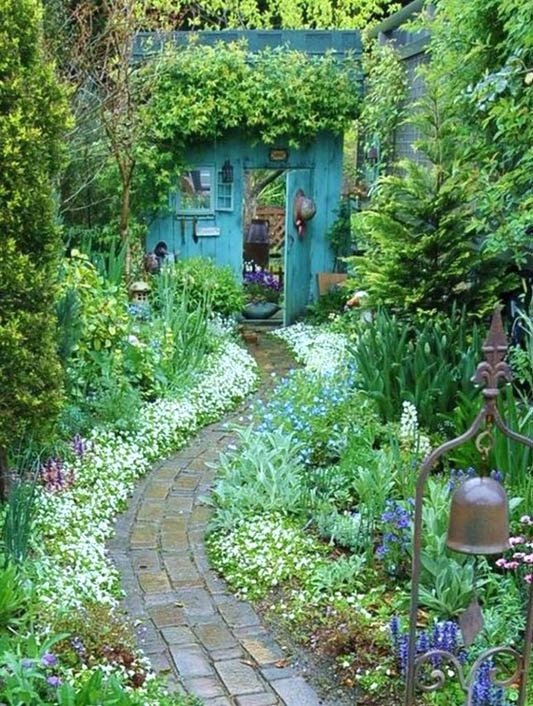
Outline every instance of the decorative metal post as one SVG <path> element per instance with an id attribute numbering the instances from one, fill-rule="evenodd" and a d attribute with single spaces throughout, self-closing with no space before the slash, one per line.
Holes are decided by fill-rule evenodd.
<path id="1" fill-rule="evenodd" d="M 416 656 L 416 628 L 421 567 L 422 511 L 425 486 L 429 475 L 438 460 L 446 453 L 477 436 L 480 450 L 482 438 L 495 425 L 505 436 L 533 448 L 533 440 L 509 429 L 497 409 L 496 402 L 499 392 L 498 386 L 500 381 L 511 382 L 511 369 L 504 360 L 508 348 L 499 306 L 493 315 L 489 334 L 483 346 L 485 360 L 478 365 L 473 382 L 484 386 L 482 408 L 467 431 L 461 435 L 441 445 L 426 457 L 420 469 L 416 490 L 413 542 L 411 599 L 410 604 L 408 658 L 405 706 L 413 706 L 415 702 L 415 686 L 424 691 L 435 691 L 442 687 L 446 680 L 446 669 L 434 666 L 436 657 L 452 666 L 466 695 L 465 706 L 472 706 L 475 678 L 480 666 L 488 660 L 498 655 L 512 656 L 516 666 L 512 675 L 503 681 L 492 676 L 493 685 L 503 687 L 519 683 L 518 706 L 526 706 L 527 683 L 533 636 L 533 583 L 530 583 L 523 648 L 521 653 L 513 648 L 504 646 L 490 648 L 481 654 L 473 665 L 468 675 L 464 675 L 463 666 L 455 655 L 445 650 L 431 650 L 421 655 Z M 422 665 L 431 665 L 431 683 L 421 683 L 419 679 Z"/>

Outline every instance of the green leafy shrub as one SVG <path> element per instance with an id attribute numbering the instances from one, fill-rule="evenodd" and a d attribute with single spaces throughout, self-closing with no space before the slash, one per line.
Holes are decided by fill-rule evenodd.
<path id="1" fill-rule="evenodd" d="M 484 313 L 492 307 L 498 295 L 509 291 L 510 281 L 505 275 L 505 264 L 486 253 L 465 236 L 465 224 L 471 216 L 471 207 L 464 194 L 465 175 L 454 169 L 453 153 L 455 124 L 442 114 L 439 96 L 427 93 L 416 116 L 424 136 L 419 145 L 427 160 L 424 164 L 405 160 L 398 165 L 394 173 L 382 177 L 378 180 L 370 206 L 355 217 L 356 237 L 361 236 L 367 246 L 364 255 L 350 258 L 358 287 L 368 292 L 375 304 L 389 307 L 395 311 L 407 311 L 412 315 L 419 311 L 450 311 L 459 301 L 473 314 Z"/>
<path id="2" fill-rule="evenodd" d="M 13 563 L 7 562 L 0 569 L 0 629 L 3 631 L 17 627 L 24 621 L 24 614 L 28 609 L 31 599 L 31 588 L 24 579 L 18 567 Z"/>
<path id="3" fill-rule="evenodd" d="M 363 571 L 367 566 L 366 557 L 356 555 L 348 557 L 342 556 L 333 561 L 323 561 L 315 566 L 305 582 L 305 586 L 316 600 L 322 596 L 328 598 L 335 594 L 352 595 L 355 591 L 364 587 Z"/>
<path id="4" fill-rule="evenodd" d="M 56 352 L 54 308 L 57 286 L 57 266 L 60 248 L 59 232 L 54 218 L 53 179 L 61 163 L 61 136 L 68 120 L 65 100 L 43 51 L 41 27 L 41 4 L 35 0 L 5 0 L 0 9 L 0 101 L 2 108 L 0 119 L 0 169 L 2 176 L 0 191 L 0 231 L 2 235 L 2 255 L 0 262 L 0 375 L 4 387 L 0 402 L 0 495 L 4 492 L 2 482 L 7 465 L 7 452 L 10 446 L 26 436 L 30 430 L 35 437 L 49 433 L 61 405 L 61 374 Z"/>
<path id="5" fill-rule="evenodd" d="M 351 512 L 339 513 L 335 508 L 330 506 L 322 510 L 313 517 L 319 535 L 324 539 L 328 540 L 331 544 L 348 549 L 352 552 L 360 552 L 367 553 L 372 548 L 374 540 L 372 532 L 372 527 L 365 523 L 362 513 Z"/>
<path id="6" fill-rule="evenodd" d="M 106 605 L 88 604 L 83 609 L 58 618 L 54 622 L 54 632 L 68 636 L 58 641 L 55 650 L 65 664 L 78 668 L 82 665 L 89 667 L 110 663 L 122 665 L 127 671 L 130 685 L 136 687 L 142 686 L 146 678 L 146 667 L 139 660 L 132 631 L 125 618 Z"/>
<path id="7" fill-rule="evenodd" d="M 227 316 L 233 315 L 241 311 L 245 302 L 241 284 L 236 279 L 230 267 L 219 267 L 211 260 L 203 258 L 192 258 L 185 260 L 180 260 L 175 264 L 174 271 L 176 286 L 180 286 L 188 293 L 189 303 L 192 308 L 203 305 L 207 302 L 211 311 Z"/>
<path id="8" fill-rule="evenodd" d="M 211 522 L 211 528 L 230 528 L 239 522 L 258 514 L 273 512 L 287 515 L 301 513 L 304 507 L 303 469 L 299 457 L 301 448 L 292 435 L 279 430 L 269 433 L 264 432 L 259 435 L 255 427 L 240 430 L 238 435 L 239 453 L 231 455 L 222 454 L 219 463 L 217 480 L 208 501 L 217 507 L 215 516 Z"/>
<path id="9" fill-rule="evenodd" d="M 354 393 L 354 371 L 347 365 L 333 373 L 321 374 L 303 369 L 295 371 L 277 386 L 275 396 L 260 411 L 260 431 L 270 431 L 279 428 L 294 436 L 301 446 L 301 460 L 307 465 L 314 466 L 319 465 L 328 466 L 338 460 L 347 442 L 353 404 L 358 404 L 362 415 L 367 414 L 367 407 L 363 398 Z"/>
<path id="10" fill-rule="evenodd" d="M 306 315 L 306 321 L 315 324 L 319 324 L 331 320 L 332 317 L 342 313 L 344 309 L 348 296 L 347 291 L 340 286 L 335 286 L 324 294 L 320 295 L 316 301 L 307 306 Z"/>
<path id="11" fill-rule="evenodd" d="M 361 326 L 358 339 L 353 351 L 356 360 L 360 386 L 373 401 L 383 421 L 400 420 L 403 402 L 408 400 L 416 407 L 422 427 L 431 431 L 438 430 L 444 419 L 454 409 L 460 392 L 470 398 L 477 393 L 470 380 L 480 359 L 481 339 L 477 326 L 469 323 L 465 313 L 453 310 L 449 318 L 433 317 L 419 319 L 416 325 L 402 320 L 382 310 L 375 315 L 372 323 Z"/>

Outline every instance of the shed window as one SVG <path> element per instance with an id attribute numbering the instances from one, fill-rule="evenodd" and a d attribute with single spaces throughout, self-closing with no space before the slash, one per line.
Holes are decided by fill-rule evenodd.
<path id="1" fill-rule="evenodd" d="M 217 171 L 217 210 L 229 211 L 233 211 L 233 183 L 225 183 L 223 180 L 223 176 L 222 171 Z"/>
<path id="2" fill-rule="evenodd" d="M 178 194 L 177 211 L 183 213 L 212 213 L 214 209 L 213 184 L 213 178 L 214 168 L 205 166 L 201 166 L 184 172 L 179 179 L 179 187 Z"/>

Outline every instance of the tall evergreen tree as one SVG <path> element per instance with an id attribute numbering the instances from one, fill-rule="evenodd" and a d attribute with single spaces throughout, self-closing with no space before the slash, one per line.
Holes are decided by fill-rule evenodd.
<path id="1" fill-rule="evenodd" d="M 0 493 L 4 494 L 9 449 L 28 435 L 38 439 L 50 426 L 60 405 L 60 368 L 56 354 L 54 301 L 60 240 L 54 216 L 53 177 L 60 163 L 62 134 L 67 118 L 66 102 L 49 63 L 45 60 L 42 45 L 42 9 L 39 0 L 0 0 L 0 236 L 2 247 L 0 262 Z"/>

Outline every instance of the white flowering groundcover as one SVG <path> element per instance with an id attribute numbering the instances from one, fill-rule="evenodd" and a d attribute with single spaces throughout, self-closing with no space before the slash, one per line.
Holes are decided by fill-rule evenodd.
<path id="1" fill-rule="evenodd" d="M 345 361 L 349 340 L 347 336 L 314 326 L 302 323 L 291 326 L 274 332 L 275 336 L 285 341 L 293 352 L 297 360 L 303 364 L 307 369 L 320 373 L 333 372 Z"/>
<path id="2" fill-rule="evenodd" d="M 112 535 L 114 516 L 124 508 L 138 478 L 149 470 L 154 461 L 183 446 L 191 435 L 201 426 L 217 419 L 255 388 L 257 380 L 256 364 L 246 351 L 228 339 L 198 375 L 192 390 L 187 391 L 187 400 L 161 400 L 147 404 L 142 408 L 139 429 L 132 433 L 99 430 L 84 442 L 85 449 L 70 465 L 67 471 L 73 480 L 70 486 L 60 492 L 40 492 L 37 501 L 37 514 L 32 542 L 39 574 L 35 585 L 36 603 L 58 610 L 74 609 L 88 602 L 115 604 L 120 594 L 118 574 L 106 555 L 105 542 Z"/>

